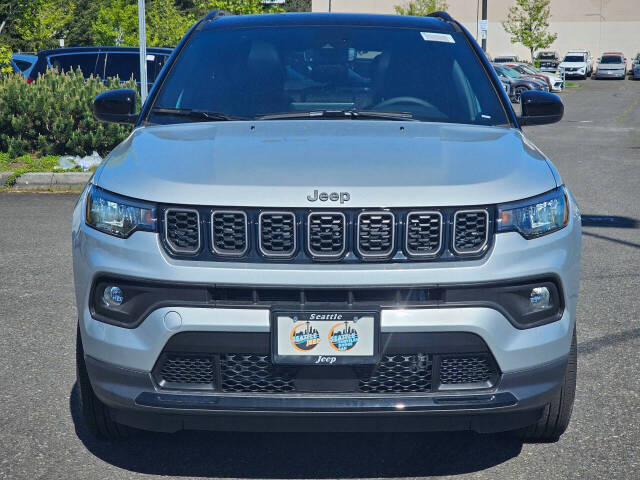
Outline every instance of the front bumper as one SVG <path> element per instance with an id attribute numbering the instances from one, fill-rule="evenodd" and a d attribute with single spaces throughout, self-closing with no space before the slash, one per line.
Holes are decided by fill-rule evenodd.
<path id="1" fill-rule="evenodd" d="M 610 71 L 606 70 L 602 71 L 603 70 L 597 70 L 594 76 L 598 79 L 609 78 L 618 79 L 622 79 L 626 78 L 626 72 L 622 71 Z"/>
<path id="2" fill-rule="evenodd" d="M 541 415 L 544 407 L 561 388 L 567 365 L 566 357 L 536 368 L 502 375 L 496 387 L 487 391 L 406 395 L 376 395 L 312 394 L 232 395 L 158 391 L 149 373 L 125 369 L 85 356 L 88 371 L 94 391 L 101 400 L 108 405 L 117 422 L 151 431 L 173 432 L 184 429 L 189 430 L 336 431 L 399 431 L 472 430 L 483 433 L 511 430 L 535 423 Z"/>

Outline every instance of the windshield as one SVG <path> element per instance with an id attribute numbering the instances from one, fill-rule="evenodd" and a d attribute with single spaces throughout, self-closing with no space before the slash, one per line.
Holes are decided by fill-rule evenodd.
<path id="1" fill-rule="evenodd" d="M 172 123 L 193 121 L 194 111 L 203 119 L 205 110 L 211 119 L 220 119 L 223 113 L 227 119 L 255 119 L 267 115 L 290 113 L 298 119 L 300 112 L 329 111 L 406 112 L 415 120 L 491 125 L 508 124 L 505 111 L 483 67 L 462 33 L 443 34 L 403 28 L 311 26 L 280 26 L 271 28 L 213 29 L 196 32 L 179 56 L 159 90 L 147 120 L 151 123 Z M 314 116 L 309 118 L 346 118 L 337 116 Z"/>
<path id="2" fill-rule="evenodd" d="M 618 56 L 605 56 L 601 58 L 600 63 L 603 64 L 616 64 L 623 63 L 622 57 Z"/>
<path id="3" fill-rule="evenodd" d="M 551 59 L 551 60 L 556 58 L 555 54 L 551 53 L 542 53 L 538 55 L 538 59 L 542 59 L 547 60 Z"/>
<path id="4" fill-rule="evenodd" d="M 585 61 L 583 56 L 575 55 L 568 56 L 570 55 L 564 57 L 563 62 L 580 63 Z"/>
<path id="5" fill-rule="evenodd" d="M 519 73 L 512 69 L 507 67 L 501 67 L 503 66 L 495 68 L 505 75 L 511 78 L 519 78 L 523 75 L 521 75 Z"/>

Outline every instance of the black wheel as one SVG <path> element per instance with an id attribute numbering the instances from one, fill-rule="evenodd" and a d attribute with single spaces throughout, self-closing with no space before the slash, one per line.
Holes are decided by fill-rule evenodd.
<path id="1" fill-rule="evenodd" d="M 551 403 L 546 406 L 543 415 L 537 423 L 519 430 L 515 432 L 519 437 L 528 442 L 539 442 L 548 443 L 557 441 L 566 430 L 569 424 L 572 412 L 575 397 L 577 370 L 577 348 L 576 331 L 574 326 L 573 336 L 566 373 L 563 386 Z"/>
<path id="2" fill-rule="evenodd" d="M 120 440 L 129 437 L 133 431 L 130 428 L 115 422 L 112 418 L 108 409 L 95 394 L 90 382 L 86 367 L 80 331 L 78 326 L 77 332 L 76 349 L 76 367 L 77 381 L 80 404 L 81 414 L 85 424 L 90 433 L 96 437 L 107 440 Z"/>

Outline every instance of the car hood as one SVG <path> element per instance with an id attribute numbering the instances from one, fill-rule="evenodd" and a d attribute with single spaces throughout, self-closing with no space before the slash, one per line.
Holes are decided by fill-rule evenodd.
<path id="1" fill-rule="evenodd" d="M 581 62 L 564 62 L 560 63 L 559 67 L 565 68 L 569 67 L 570 68 L 575 68 L 573 67 L 581 68 L 586 66 L 588 62 L 585 61 Z"/>
<path id="2" fill-rule="evenodd" d="M 115 193 L 155 202 L 198 205 L 289 207 L 330 207 L 340 202 L 310 202 L 307 197 L 315 192 L 348 192 L 351 200 L 343 206 L 359 207 L 438 206 L 491 204 L 521 199 L 539 194 L 556 187 L 555 177 L 543 154 L 516 129 L 439 123 L 353 120 L 275 120 L 251 122 L 207 122 L 138 128 L 106 158 L 96 175 L 96 184 Z"/>

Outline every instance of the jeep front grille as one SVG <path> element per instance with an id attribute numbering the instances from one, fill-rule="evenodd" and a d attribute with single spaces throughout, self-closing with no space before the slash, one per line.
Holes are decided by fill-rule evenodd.
<path id="1" fill-rule="evenodd" d="M 296 252 L 296 219 L 294 214 L 290 212 L 262 212 L 259 217 L 259 244 L 260 252 L 267 257 L 290 257 Z"/>
<path id="2" fill-rule="evenodd" d="M 358 215 L 357 238 L 357 248 L 360 255 L 365 258 L 372 258 L 387 257 L 394 251 L 395 241 L 395 217 L 393 213 L 386 211 L 381 211 L 377 212 L 363 212 Z"/>
<path id="3" fill-rule="evenodd" d="M 486 247 L 488 240 L 489 227 L 488 226 L 489 216 L 487 210 L 462 210 L 455 213 L 454 220 L 454 238 L 453 247 L 455 252 L 459 254 L 474 254 L 480 252 Z"/>
<path id="4" fill-rule="evenodd" d="M 308 250 L 313 257 L 323 259 L 334 259 L 339 258 L 344 254 L 346 247 L 346 238 L 345 234 L 346 226 L 346 219 L 344 214 L 339 212 L 315 212 L 309 214 L 307 222 L 307 231 L 308 235 L 307 242 Z"/>
<path id="5" fill-rule="evenodd" d="M 409 255 L 416 257 L 425 256 L 433 256 L 438 254 L 442 245 L 442 213 L 435 211 L 417 211 L 408 213 L 406 223 L 406 249 Z"/>
<path id="6" fill-rule="evenodd" d="M 255 263 L 266 262 L 296 263 L 329 262 L 353 263 L 372 262 L 395 262 L 460 261 L 481 258 L 489 249 L 493 236 L 494 209 L 490 207 L 426 208 L 413 208 L 318 210 L 295 208 L 287 210 L 270 210 L 257 207 L 241 208 L 192 207 L 188 208 L 167 206 L 159 217 L 163 233 L 163 245 L 171 256 L 184 258 L 188 260 Z"/>
<path id="7" fill-rule="evenodd" d="M 248 224 L 246 212 L 240 211 L 221 211 L 214 211 L 211 216 L 212 232 L 212 248 L 215 253 L 219 255 L 224 255 L 241 256 L 247 251 L 248 245 Z"/>
<path id="8" fill-rule="evenodd" d="M 165 212 L 165 239 L 171 251 L 177 254 L 194 254 L 198 252 L 200 248 L 199 214 L 197 210 L 167 209 Z"/>

